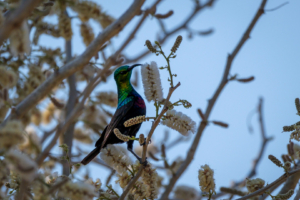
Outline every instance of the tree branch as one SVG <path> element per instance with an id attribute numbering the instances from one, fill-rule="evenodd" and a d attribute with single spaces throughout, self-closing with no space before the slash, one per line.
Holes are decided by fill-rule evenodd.
<path id="1" fill-rule="evenodd" d="M 288 178 L 287 180 L 281 189 L 278 194 L 285 194 L 291 189 L 295 189 L 295 188 L 297 185 L 300 178 L 300 173 L 297 173 L 289 177 Z M 295 167 L 296 169 L 299 168 L 300 170 L 300 166 L 299 165 Z"/>
<path id="2" fill-rule="evenodd" d="M 234 59 L 237 54 L 243 45 L 249 37 L 250 34 L 254 26 L 258 20 L 260 16 L 264 13 L 264 8 L 267 1 L 268 0 L 262 0 L 262 2 L 253 19 L 245 32 L 243 36 L 233 51 L 231 55 L 229 54 L 224 72 L 222 80 L 213 96 L 209 101 L 205 114 L 205 118 L 208 119 L 213 107 L 214 107 L 215 103 L 223 89 L 228 82 L 228 77 L 231 66 Z M 162 195 L 161 199 L 167 199 L 173 188 L 176 182 L 187 168 L 192 161 L 193 159 L 201 137 L 206 125 L 205 123 L 200 123 L 197 133 L 191 146 L 189 150 L 188 151 L 186 159 L 180 167 L 176 173 L 171 179 L 164 192 Z"/>
<path id="3" fill-rule="evenodd" d="M 236 200 L 246 200 L 253 197 L 257 196 L 264 193 L 266 191 L 274 186 L 279 185 L 286 181 L 286 179 L 290 176 L 297 174 L 299 174 L 300 173 L 300 169 L 295 169 L 297 170 L 294 170 L 284 174 L 278 178 L 278 179 L 273 182 L 269 184 L 265 187 L 261 189 L 256 191 L 256 192 L 250 194 L 242 197 Z"/>
<path id="4" fill-rule="evenodd" d="M 23 115 L 34 106 L 54 88 L 58 84 L 64 79 L 77 71 L 81 70 L 89 61 L 99 50 L 103 44 L 121 31 L 125 25 L 127 25 L 132 18 L 139 12 L 141 7 L 146 0 L 135 0 L 126 12 L 117 20 L 107 27 L 104 31 L 100 33 L 81 55 L 77 57 L 73 60 L 69 62 L 54 73 L 44 82 L 20 103 L 15 107 L 15 112 L 11 113 L 5 121 L 1 123 L 0 127 L 4 125 L 8 120 L 19 118 Z"/>
<path id="5" fill-rule="evenodd" d="M 68 101 L 66 105 L 66 112 L 65 114 L 67 118 L 70 115 L 72 111 L 75 106 L 77 97 L 76 82 L 76 78 L 74 72 L 72 75 L 68 77 L 69 92 L 69 96 Z M 75 124 L 73 122 L 68 128 L 66 132 L 63 136 L 63 141 L 68 147 L 68 153 L 71 157 L 73 142 L 74 128 Z M 71 40 L 69 40 L 65 42 L 66 54 L 66 61 L 67 63 L 71 61 L 72 57 L 72 45 Z M 63 174 L 67 176 L 70 174 L 70 168 L 69 164 L 65 159 L 63 162 Z M 68 18 L 69 16 L 66 10 L 65 13 L 66 14 Z M 64 157 L 66 153 L 64 151 Z"/>

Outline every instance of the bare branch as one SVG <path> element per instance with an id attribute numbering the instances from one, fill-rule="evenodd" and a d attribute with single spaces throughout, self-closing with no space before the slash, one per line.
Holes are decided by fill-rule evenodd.
<path id="1" fill-rule="evenodd" d="M 267 1 L 268 0 L 262 0 L 262 2 L 253 19 L 245 32 L 243 36 L 233 51 L 233 52 L 230 56 L 229 54 L 227 61 L 222 80 L 213 96 L 210 100 L 205 113 L 205 118 L 208 119 L 211 112 L 215 104 L 217 99 L 225 86 L 228 82 L 228 77 L 232 62 L 239 51 L 248 38 L 254 26 L 258 20 L 260 16 L 264 13 L 264 8 Z M 189 150 L 188 151 L 186 159 L 180 167 L 176 173 L 171 179 L 164 192 L 161 198 L 162 199 L 167 199 L 173 188 L 176 182 L 180 177 L 192 161 L 193 159 L 201 137 L 206 125 L 205 123 L 201 123 L 198 129 L 197 133 L 191 146 Z"/>
<path id="2" fill-rule="evenodd" d="M 287 193 L 290 189 L 295 189 L 295 188 L 297 185 L 300 178 L 300 173 L 297 173 L 289 177 L 288 178 L 287 180 L 281 189 L 278 194 L 283 194 Z M 295 167 L 297 170 L 297 168 L 300 169 L 300 166 L 299 165 Z M 299 164 L 299 162 L 297 163 Z"/>
<path id="3" fill-rule="evenodd" d="M 66 118 L 70 115 L 72 111 L 75 106 L 77 97 L 76 82 L 75 74 L 73 74 L 66 79 L 68 79 L 69 91 L 69 96 L 68 101 L 66 107 Z M 73 122 L 68 128 L 66 132 L 63 136 L 63 142 L 67 145 L 69 150 L 68 152 L 69 156 L 73 153 L 72 152 L 74 129 L 75 124 Z M 66 61 L 67 63 L 71 61 L 72 57 L 72 45 L 71 40 L 69 40 L 65 42 L 66 54 Z M 67 176 L 70 174 L 70 168 L 68 163 L 65 159 L 63 162 L 63 174 Z M 66 10 L 65 13 L 69 18 L 69 16 Z M 65 151 L 64 154 L 65 156 Z"/>

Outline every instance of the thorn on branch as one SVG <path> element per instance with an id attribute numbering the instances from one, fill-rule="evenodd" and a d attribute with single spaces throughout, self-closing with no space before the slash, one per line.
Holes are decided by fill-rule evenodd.
<path id="1" fill-rule="evenodd" d="M 58 109 L 62 109 L 66 106 L 64 104 L 60 102 L 55 98 L 51 96 L 49 96 L 50 99 L 54 106 L 55 105 Z"/>
<path id="2" fill-rule="evenodd" d="M 236 79 L 238 82 L 245 83 L 253 81 L 255 79 L 254 76 L 251 76 L 251 77 L 243 79 Z"/>
<path id="3" fill-rule="evenodd" d="M 228 128 L 229 125 L 226 123 L 218 121 L 212 121 L 213 124 L 226 128 Z"/>
<path id="4" fill-rule="evenodd" d="M 198 113 L 201 118 L 203 122 L 206 122 L 206 118 L 201 109 L 199 109 L 201 108 L 197 109 Z"/>

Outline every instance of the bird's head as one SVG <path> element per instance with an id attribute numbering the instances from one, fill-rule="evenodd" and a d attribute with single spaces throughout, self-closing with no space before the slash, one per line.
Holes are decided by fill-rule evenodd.
<path id="1" fill-rule="evenodd" d="M 129 66 L 127 65 L 119 67 L 114 73 L 114 78 L 117 83 L 125 83 L 130 82 L 130 78 L 132 73 L 132 69 L 137 66 L 139 66 L 142 64 L 135 64 L 131 66 Z"/>

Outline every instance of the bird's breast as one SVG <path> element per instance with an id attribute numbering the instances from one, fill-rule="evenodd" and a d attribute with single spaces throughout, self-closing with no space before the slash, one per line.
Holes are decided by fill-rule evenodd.
<path id="1" fill-rule="evenodd" d="M 134 105 L 136 107 L 142 108 L 145 109 L 146 107 L 145 103 L 143 99 L 138 97 L 135 102 Z"/>

